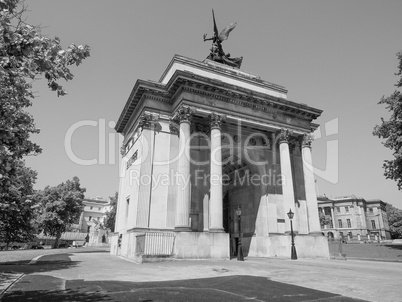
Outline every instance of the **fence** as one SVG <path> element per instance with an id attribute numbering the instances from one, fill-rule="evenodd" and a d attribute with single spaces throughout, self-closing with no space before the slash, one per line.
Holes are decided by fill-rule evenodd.
<path id="1" fill-rule="evenodd" d="M 173 254 L 174 245 L 175 237 L 175 233 L 171 232 L 151 232 L 143 234 L 136 236 L 136 254 L 159 256 L 168 256 Z"/>

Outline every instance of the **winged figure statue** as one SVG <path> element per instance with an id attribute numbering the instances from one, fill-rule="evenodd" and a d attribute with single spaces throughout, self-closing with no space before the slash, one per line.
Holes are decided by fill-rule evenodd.
<path id="1" fill-rule="evenodd" d="M 240 68 L 243 58 L 244 57 L 231 58 L 229 53 L 226 54 L 223 50 L 222 45 L 221 45 L 223 41 L 228 39 L 230 33 L 236 26 L 237 22 L 232 22 L 226 27 L 218 34 L 218 31 L 214 14 L 214 10 L 212 10 L 213 20 L 213 26 L 214 34 L 212 38 L 207 38 L 207 34 L 204 34 L 203 39 L 204 37 L 204 42 L 212 39 L 212 46 L 210 50 L 211 51 L 207 59 L 208 59 L 237 68 Z"/>

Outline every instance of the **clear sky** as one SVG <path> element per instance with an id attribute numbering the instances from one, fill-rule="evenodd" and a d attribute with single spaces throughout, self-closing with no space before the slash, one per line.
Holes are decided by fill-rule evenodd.
<path id="1" fill-rule="evenodd" d="M 332 183 L 317 177 L 319 193 L 332 197 L 352 194 L 368 199 L 378 198 L 402 208 L 402 193 L 397 190 L 396 182 L 383 178 L 382 160 L 392 158 L 392 153 L 383 147 L 380 140 L 372 135 L 373 127 L 380 122 L 380 117 L 388 117 L 385 107 L 376 104 L 383 95 L 389 95 L 395 89 L 397 65 L 396 52 L 402 49 L 401 31 L 402 25 L 402 1 L 304 1 L 177 1 L 112 1 L 88 0 L 84 1 L 26 0 L 30 10 L 28 22 L 42 25 L 44 35 L 60 37 L 64 48 L 71 43 L 88 44 L 91 48 L 91 56 L 79 68 L 71 67 L 75 78 L 64 85 L 69 94 L 59 98 L 47 88 L 45 81 L 35 82 L 36 99 L 31 111 L 41 132 L 32 138 L 44 149 L 42 155 L 27 158 L 27 164 L 39 172 L 36 189 L 60 183 L 75 176 L 80 178 L 82 186 L 87 188 L 86 197 L 111 196 L 118 190 L 118 166 L 119 148 L 115 131 L 108 126 L 110 122 L 116 122 L 137 79 L 158 80 L 175 53 L 202 61 L 209 54 L 210 42 L 202 42 L 203 33 L 212 34 L 211 8 L 215 10 L 218 28 L 222 29 L 232 21 L 237 21 L 237 26 L 223 44 L 225 51 L 231 53 L 232 57 L 243 56 L 242 70 L 259 76 L 268 81 L 285 86 L 289 90 L 288 99 L 324 110 L 323 114 L 316 122 L 323 125 L 337 121 L 338 129 L 331 128 L 332 134 L 321 129 L 321 136 L 313 145 L 313 160 L 316 167 L 322 170 L 326 168 L 328 141 L 337 141 L 339 150 L 338 169 L 338 180 Z M 83 159 L 97 159 L 99 164 L 88 166 L 78 165 L 67 156 L 64 141 L 69 128 L 81 121 L 89 121 L 98 125 L 78 128 L 72 135 L 72 149 L 76 156 Z M 99 152 L 99 133 L 105 133 L 106 150 Z M 100 163 L 99 153 L 105 153 L 105 164 Z M 103 122 L 106 131 L 98 131 Z M 109 144 L 114 151 L 109 152 Z"/>

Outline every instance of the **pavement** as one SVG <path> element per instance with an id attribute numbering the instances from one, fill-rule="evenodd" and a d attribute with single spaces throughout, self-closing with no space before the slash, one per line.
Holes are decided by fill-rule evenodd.
<path id="1" fill-rule="evenodd" d="M 139 264 L 111 255 L 106 250 L 79 250 L 69 249 L 60 254 L 49 254 L 38 257 L 30 264 L 29 260 L 10 262 L 0 265 L 1 301 L 179 301 L 243 301 L 247 300 L 264 301 L 401 301 L 402 293 L 402 263 L 358 260 L 325 260 L 303 259 L 296 260 L 273 258 L 248 258 L 243 262 L 232 260 L 221 261 L 215 260 L 177 260 L 162 262 Z"/>

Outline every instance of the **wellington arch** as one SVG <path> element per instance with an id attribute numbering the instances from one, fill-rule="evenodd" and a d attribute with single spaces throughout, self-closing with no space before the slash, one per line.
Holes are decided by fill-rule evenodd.
<path id="1" fill-rule="evenodd" d="M 175 55 L 158 82 L 137 80 L 117 123 L 115 129 L 124 136 L 120 174 L 119 194 L 115 231 L 112 236 L 110 253 L 139 261 L 158 258 L 197 259 L 229 259 L 238 253 L 238 242 L 241 237 L 243 253 L 247 257 L 290 257 L 291 243 L 291 224 L 287 214 L 290 209 L 294 213 L 293 224 L 297 253 L 300 258 L 329 258 L 327 239 L 321 233 L 318 212 L 314 175 L 311 169 L 311 133 L 319 126 L 313 122 L 323 111 L 287 99 L 287 90 L 283 87 L 263 80 L 259 77 L 241 70 L 209 60 L 199 61 L 181 56 Z M 241 208 L 241 232 L 236 212 Z"/>

